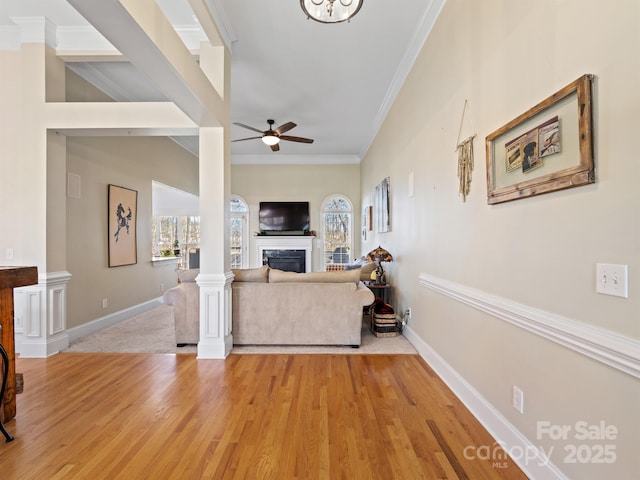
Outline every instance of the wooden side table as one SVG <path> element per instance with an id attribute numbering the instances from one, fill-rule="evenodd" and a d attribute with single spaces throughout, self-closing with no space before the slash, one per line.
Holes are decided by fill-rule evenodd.
<path id="1" fill-rule="evenodd" d="M 368 288 L 373 292 L 375 296 L 381 298 L 384 303 L 391 304 L 392 298 L 392 286 L 386 283 L 382 284 L 377 284 L 373 281 L 365 281 L 364 284 Z"/>
<path id="2" fill-rule="evenodd" d="M 0 266 L 0 323 L 3 327 L 0 339 L 0 343 L 4 346 L 8 357 L 8 374 L 6 380 L 6 389 L 4 393 L 3 406 L 4 422 L 7 422 L 15 417 L 16 413 L 16 382 L 15 359 L 14 318 L 13 288 L 37 284 L 38 279 L 37 267 L 8 267 Z"/>

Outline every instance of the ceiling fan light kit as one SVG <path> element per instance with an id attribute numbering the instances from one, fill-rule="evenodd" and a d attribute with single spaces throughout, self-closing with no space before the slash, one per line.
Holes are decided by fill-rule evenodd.
<path id="1" fill-rule="evenodd" d="M 338 23 L 346 21 L 350 21 L 351 18 L 356 15 L 362 6 L 363 0 L 300 0 L 301 7 L 307 17 L 322 23 Z"/>
<path id="2" fill-rule="evenodd" d="M 278 137 L 274 135 L 269 135 L 265 134 L 262 138 L 262 140 L 265 144 L 270 146 L 278 144 L 280 141 L 279 137 Z"/>

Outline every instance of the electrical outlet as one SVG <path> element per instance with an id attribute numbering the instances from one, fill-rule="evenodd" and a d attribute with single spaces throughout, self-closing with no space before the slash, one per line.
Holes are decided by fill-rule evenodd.
<path id="1" fill-rule="evenodd" d="M 411 307 L 408 307 L 406 310 L 406 319 L 405 319 L 407 322 L 411 320 L 412 316 L 412 311 Z"/>
<path id="2" fill-rule="evenodd" d="M 102 308 L 104 309 L 108 308 L 108 302 L 107 298 L 103 298 L 102 301 Z"/>
<path id="3" fill-rule="evenodd" d="M 596 266 L 596 292 L 598 293 L 628 298 L 628 265 L 603 264 L 599 263 Z"/>
<path id="4" fill-rule="evenodd" d="M 13 248 L 7 248 L 6 251 L 5 256 L 6 260 L 13 260 L 14 258 L 14 252 Z"/>
<path id="5" fill-rule="evenodd" d="M 164 283 L 161 283 L 160 286 L 160 291 L 163 292 L 164 292 L 165 288 L 165 287 Z"/>
<path id="6" fill-rule="evenodd" d="M 514 385 L 512 387 L 512 405 L 519 413 L 523 414 L 524 410 L 524 394 L 522 390 Z"/>

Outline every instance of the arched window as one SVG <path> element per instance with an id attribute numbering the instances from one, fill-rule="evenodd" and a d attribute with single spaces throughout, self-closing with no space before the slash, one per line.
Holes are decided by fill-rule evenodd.
<path id="1" fill-rule="evenodd" d="M 325 270 L 331 270 L 340 269 L 353 260 L 353 208 L 349 199 L 341 195 L 332 195 L 323 201 L 321 217 L 324 248 L 324 256 Z"/>
<path id="2" fill-rule="evenodd" d="M 240 196 L 232 195 L 230 203 L 230 242 L 231 268 L 247 268 L 249 263 L 248 246 L 249 214 L 249 210 L 246 202 Z"/>

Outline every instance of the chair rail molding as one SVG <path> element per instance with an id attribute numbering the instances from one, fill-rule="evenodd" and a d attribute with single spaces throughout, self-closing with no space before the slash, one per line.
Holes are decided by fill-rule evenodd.
<path id="1" fill-rule="evenodd" d="M 422 272 L 419 276 L 419 285 L 463 303 L 511 324 L 621 371 L 636 378 L 640 378 L 640 341 L 594 326 L 516 302 Z"/>

